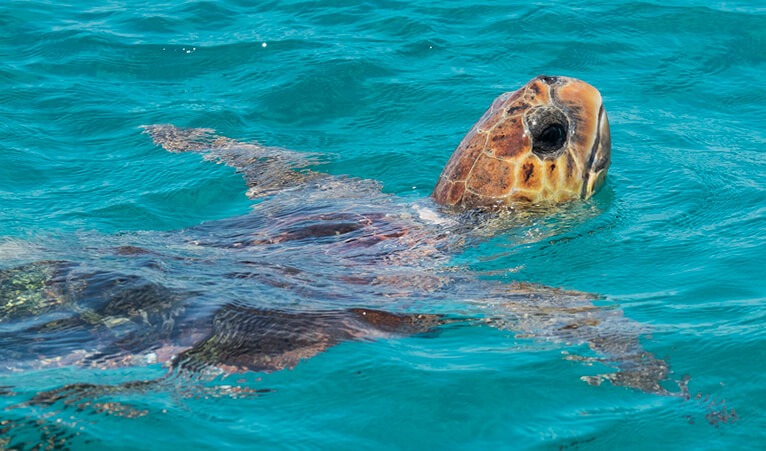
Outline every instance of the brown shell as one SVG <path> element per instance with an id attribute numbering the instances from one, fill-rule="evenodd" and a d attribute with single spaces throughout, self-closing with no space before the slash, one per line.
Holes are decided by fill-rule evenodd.
<path id="1" fill-rule="evenodd" d="M 529 82 L 517 91 L 499 96 L 463 139 L 447 163 L 433 192 L 436 201 L 443 204 L 468 208 L 483 206 L 489 207 L 522 202 L 565 201 L 578 198 L 588 198 L 603 182 L 609 165 L 611 143 L 608 124 L 599 92 L 588 84 L 572 78 L 539 76 Z M 547 154 L 534 150 L 533 135 L 530 131 L 528 122 L 533 120 L 531 113 L 544 114 L 554 110 L 565 116 L 568 122 L 568 132 L 564 144 L 558 151 Z"/>

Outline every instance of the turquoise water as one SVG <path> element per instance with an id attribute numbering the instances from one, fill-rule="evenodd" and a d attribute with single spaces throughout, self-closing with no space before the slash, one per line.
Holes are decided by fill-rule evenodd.
<path id="1" fill-rule="evenodd" d="M 766 446 L 766 327 L 766 232 L 766 90 L 766 10 L 752 2 L 566 2 L 552 7 L 518 2 L 277 1 L 258 4 L 230 0 L 215 2 L 2 2 L 0 12 L 0 269 L 46 260 L 71 262 L 55 289 L 68 290 L 82 278 L 98 289 L 119 279 L 127 295 L 113 287 L 105 291 L 137 303 L 145 296 L 185 307 L 175 318 L 197 325 L 223 305 L 320 311 L 351 307 L 443 314 L 460 321 L 413 334 L 366 331 L 284 371 L 250 371 L 227 377 L 152 362 L 120 364 L 109 356 L 37 366 L 34 362 L 95 348 L 142 329 L 140 320 L 106 326 L 75 324 L 45 332 L 33 327 L 83 314 L 82 306 L 0 321 L 1 446 L 27 448 L 49 441 L 74 448 L 378 448 L 639 449 L 759 449 Z M 332 237 L 310 237 L 269 247 L 242 248 L 240 238 L 264 230 L 287 231 L 281 220 L 363 207 L 385 213 L 429 206 L 427 197 L 451 151 L 497 95 L 515 89 L 539 73 L 583 78 L 601 91 L 612 128 L 612 163 L 606 187 L 591 200 L 559 211 L 521 217 L 480 233 L 459 228 L 411 256 L 393 239 L 384 251 L 411 260 L 379 263 L 380 246 L 365 252 L 338 247 Z M 321 172 L 380 181 L 384 194 L 358 179 L 344 181 L 360 196 L 317 200 L 299 193 L 273 201 L 248 199 L 242 175 L 192 154 L 171 154 L 152 144 L 139 126 L 157 123 L 213 128 L 226 137 L 319 154 Z M 625 353 L 605 351 L 626 343 L 640 347 L 673 371 L 661 383 L 673 397 L 630 383 L 587 384 L 583 379 L 628 368 L 632 361 Z M 587 309 L 581 295 L 562 295 L 545 286 L 587 292 L 598 324 L 570 333 L 558 326 L 581 321 L 577 308 L 542 309 L 529 290 Z M 149 330 L 141 341 L 141 352 L 150 352 L 159 333 Z M 267 331 L 292 330 L 292 322 L 267 323 Z M 159 381 L 144 389 L 123 385 L 141 379 Z M 104 300 L 99 291 L 83 302 L 90 309 Z M 494 323 L 469 320 L 481 315 L 499 319 Z M 688 397 L 678 388 L 687 375 Z M 129 245 L 145 251 L 119 253 Z"/>

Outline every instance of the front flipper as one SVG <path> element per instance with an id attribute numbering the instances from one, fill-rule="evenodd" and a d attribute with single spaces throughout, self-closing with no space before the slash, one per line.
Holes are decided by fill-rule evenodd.
<path id="1" fill-rule="evenodd" d="M 594 355 L 577 355 L 567 353 L 565 359 L 589 364 L 598 363 L 618 370 L 612 373 L 581 377 L 591 385 L 598 385 L 605 379 L 614 385 L 628 387 L 652 394 L 688 398 L 687 378 L 672 379 L 670 364 L 642 348 L 639 338 L 641 330 L 640 325 L 624 317 L 620 309 L 594 305 L 593 300 L 599 297 L 586 293 L 559 289 L 533 284 L 514 284 L 501 288 L 495 295 L 493 309 L 494 316 L 488 320 L 489 325 L 496 328 L 515 331 L 518 337 L 563 343 L 570 345 L 586 345 Z M 679 391 L 670 391 L 662 385 L 667 382 L 678 384 Z"/>
<path id="2" fill-rule="evenodd" d="M 249 189 L 247 195 L 252 198 L 262 197 L 289 186 L 300 185 L 323 175 L 306 168 L 317 163 L 315 154 L 245 143 L 217 135 L 213 129 L 201 128 L 182 128 L 167 124 L 142 126 L 152 138 L 154 143 L 173 153 L 196 152 L 204 155 L 206 159 L 235 168 L 245 177 Z"/>

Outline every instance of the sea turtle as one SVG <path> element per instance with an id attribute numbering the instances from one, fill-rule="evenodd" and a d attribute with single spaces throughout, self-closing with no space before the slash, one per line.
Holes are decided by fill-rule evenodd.
<path id="1" fill-rule="evenodd" d="M 0 313 L 6 326 L 0 333 L 0 364 L 10 369 L 78 364 L 105 367 L 166 363 L 176 371 L 214 372 L 272 371 L 290 367 L 342 341 L 399 334 L 425 334 L 454 321 L 488 324 L 544 339 L 586 343 L 619 370 L 605 377 L 615 383 L 658 394 L 671 394 L 659 383 L 668 378 L 668 364 L 644 351 L 618 311 L 594 308 L 591 295 L 526 284 L 508 285 L 449 268 L 450 255 L 472 238 L 472 228 L 500 210 L 523 211 L 528 205 L 549 206 L 591 197 L 603 183 L 610 163 L 610 131 L 600 92 L 585 82 L 565 77 L 537 76 L 516 91 L 499 96 L 457 147 L 446 165 L 429 200 L 404 200 L 383 193 L 374 181 L 328 175 L 310 169 L 318 155 L 248 144 L 216 135 L 213 130 L 157 125 L 144 127 L 156 144 L 171 152 L 198 152 L 210 160 L 234 167 L 246 178 L 249 197 L 259 200 L 248 215 L 205 223 L 182 231 L 121 235 L 104 238 L 105 244 L 79 251 L 77 263 L 69 255 L 0 271 Z M 79 402 L 99 387 L 79 384 L 40 394 L 32 401 L 46 403 L 73 396 Z M 439 298 L 461 301 L 460 315 L 439 309 Z M 146 386 L 131 382 L 122 388 Z"/>
<path id="2" fill-rule="evenodd" d="M 433 193 L 437 203 L 470 208 L 536 202 L 561 202 L 576 199 L 587 199 L 603 184 L 610 164 L 611 141 L 608 121 L 599 92 L 589 84 L 571 78 L 539 76 L 515 92 L 501 95 L 467 134 L 451 157 L 441 175 Z"/>

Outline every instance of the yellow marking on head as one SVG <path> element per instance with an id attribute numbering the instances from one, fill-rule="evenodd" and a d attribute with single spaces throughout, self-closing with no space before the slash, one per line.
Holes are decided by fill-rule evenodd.
<path id="1" fill-rule="evenodd" d="M 588 198 L 603 183 L 609 164 L 611 143 L 606 115 L 601 104 L 601 94 L 590 85 L 572 78 L 539 76 L 514 93 L 506 93 L 497 98 L 456 149 L 442 174 L 433 194 L 437 202 L 469 208 L 533 202 L 562 202 L 578 198 Z M 466 182 L 454 190 L 456 182 Z"/>

